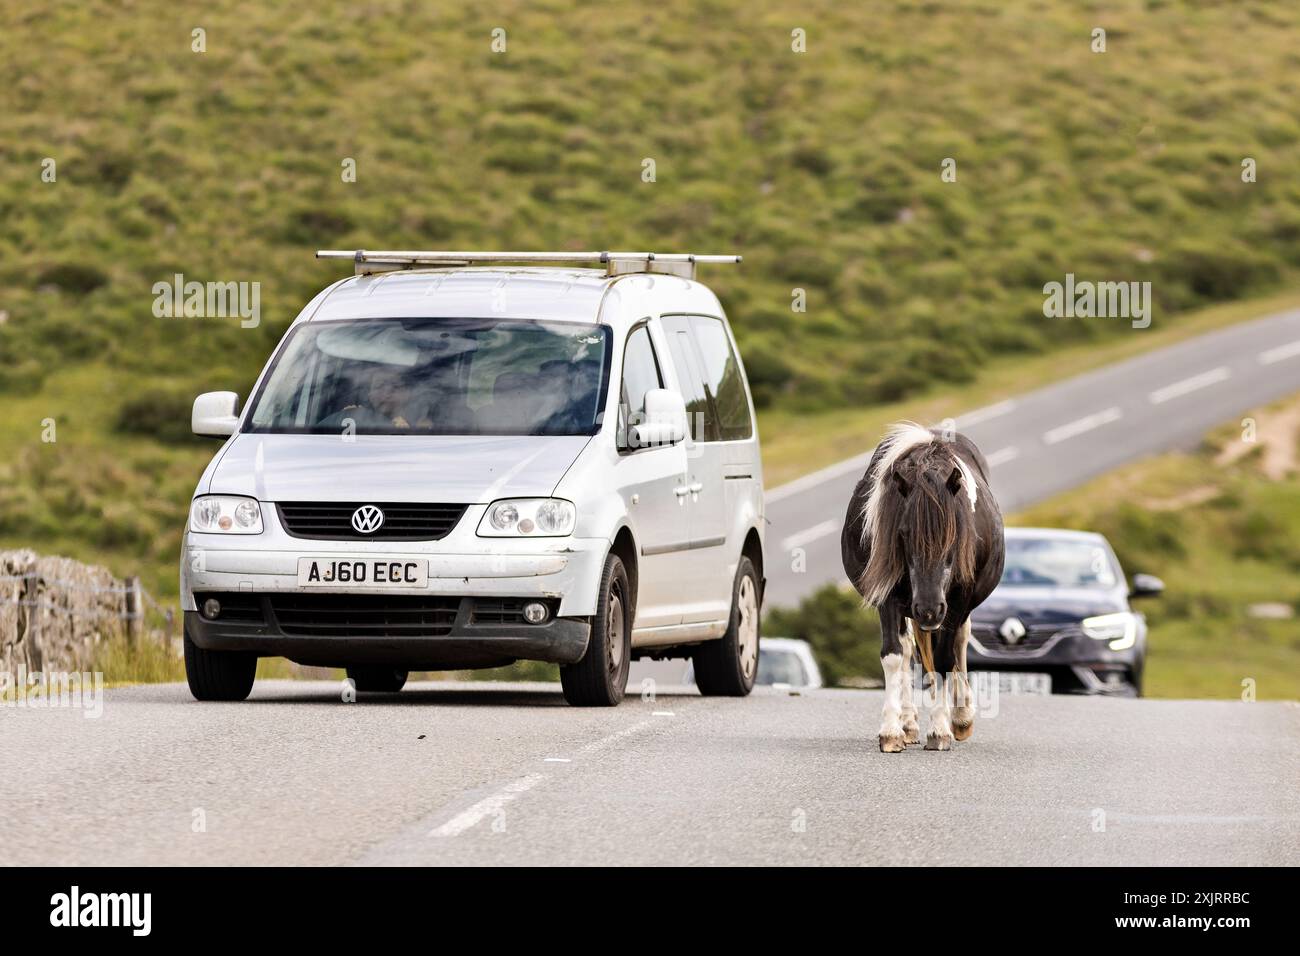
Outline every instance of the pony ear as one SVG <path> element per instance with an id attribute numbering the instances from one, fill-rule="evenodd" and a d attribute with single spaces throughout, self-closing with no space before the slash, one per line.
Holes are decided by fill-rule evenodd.
<path id="1" fill-rule="evenodd" d="M 963 477 L 960 468 L 955 466 L 947 479 L 946 484 L 949 491 L 955 496 L 961 490 Z"/>
<path id="2" fill-rule="evenodd" d="M 896 469 L 891 473 L 901 495 L 906 498 L 911 488 L 911 486 L 907 479 Z"/>

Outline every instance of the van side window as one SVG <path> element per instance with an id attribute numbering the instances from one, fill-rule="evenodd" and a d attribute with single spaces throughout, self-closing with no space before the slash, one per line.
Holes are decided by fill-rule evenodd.
<path id="1" fill-rule="evenodd" d="M 642 325 L 629 333 L 624 352 L 620 405 L 621 418 L 619 436 L 626 435 L 627 425 L 644 420 L 646 394 L 649 390 L 663 387 L 662 377 L 647 326 Z"/>
<path id="2" fill-rule="evenodd" d="M 692 335 L 687 316 L 665 316 L 662 321 L 668 333 L 671 355 L 685 402 L 688 419 L 689 431 L 695 441 L 717 441 L 718 435 L 715 418 L 708 395 L 705 389 L 702 371 L 702 362 Z"/>
<path id="3" fill-rule="evenodd" d="M 752 428 L 748 400 L 739 365 L 726 330 L 720 319 L 703 316 L 691 316 L 691 323 L 703 362 L 704 383 L 712 400 L 717 420 L 717 431 L 721 440 L 739 440 L 751 438 Z"/>

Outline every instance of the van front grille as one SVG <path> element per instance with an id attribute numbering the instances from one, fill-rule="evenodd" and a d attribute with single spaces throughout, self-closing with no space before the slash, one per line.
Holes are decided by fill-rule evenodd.
<path id="1" fill-rule="evenodd" d="M 321 636 L 434 637 L 448 634 L 454 625 L 461 600 L 457 597 L 437 596 L 273 593 L 268 595 L 272 612 L 285 635 Z"/>
<path id="2" fill-rule="evenodd" d="M 341 540 L 438 540 L 448 534 L 457 524 L 467 508 L 465 504 L 379 503 L 279 502 L 277 506 L 281 524 L 290 535 L 301 538 Z M 361 533 L 352 526 L 353 514 L 364 505 L 376 506 L 383 514 L 383 523 L 372 533 Z"/>

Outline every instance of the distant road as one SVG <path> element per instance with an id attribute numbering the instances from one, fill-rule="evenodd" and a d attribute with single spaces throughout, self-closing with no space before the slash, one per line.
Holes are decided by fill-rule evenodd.
<path id="1" fill-rule="evenodd" d="M 1004 513 L 1010 513 L 1073 487 L 1127 462 L 1171 449 L 1194 446 L 1207 431 L 1238 414 L 1300 390 L 1300 309 L 1240 324 L 1132 358 L 958 417 L 957 426 L 975 440 L 993 467 L 992 483 Z M 794 603 L 827 582 L 844 583 L 838 540 L 848 499 L 872 452 L 866 448 L 856 457 L 768 492 L 767 601 L 770 605 Z M 806 572 L 792 572 L 796 549 L 804 550 Z"/>
<path id="2" fill-rule="evenodd" d="M 823 690 L 794 696 L 765 687 L 743 700 L 662 693 L 652 702 L 633 697 L 616 709 L 574 709 L 564 704 L 557 685 L 416 684 L 401 692 L 343 704 L 337 683 L 268 681 L 240 704 L 199 704 L 180 683 L 108 690 L 101 719 L 85 719 L 80 711 L 0 709 L 0 860 L 25 865 L 178 864 L 914 864 L 1187 865 L 1300 864 L 1300 709 L 1295 704 L 1083 698 L 1001 698 L 997 715 L 977 718 L 974 737 L 948 752 L 879 753 L 875 738 L 882 703 L 879 691 Z"/>

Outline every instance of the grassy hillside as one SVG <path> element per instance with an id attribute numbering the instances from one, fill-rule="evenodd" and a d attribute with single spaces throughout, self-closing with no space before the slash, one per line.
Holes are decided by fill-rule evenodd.
<path id="1" fill-rule="evenodd" d="M 0 542 L 105 561 L 121 574 L 142 569 L 155 592 L 170 591 L 183 504 L 211 447 L 186 436 L 191 395 L 210 386 L 246 391 L 264 357 L 301 304 L 341 270 L 310 258 L 315 247 L 670 248 L 744 253 L 744 266 L 707 273 L 733 315 L 771 438 L 796 432 L 806 414 L 886 403 L 936 385 L 966 383 L 987 360 L 1140 338 L 1123 320 L 1044 320 L 1041 285 L 1064 276 L 1153 281 L 1156 329 L 1176 326 L 1190 309 L 1265 292 L 1295 279 L 1300 254 L 1300 125 L 1292 109 L 1300 90 L 1299 7 L 1291 3 L 905 3 L 867 8 L 824 0 L 795 4 L 670 0 L 661 4 L 320 2 L 308 13 L 266 4 L 210 3 L 197 12 L 141 0 L 52 4 L 9 11 L 0 41 L 7 82 L 0 84 Z M 244 330 L 235 320 L 154 318 L 152 285 L 180 272 L 190 279 L 261 282 L 263 324 Z M 1240 161 L 1258 161 L 1258 183 L 1241 183 Z M 1091 30 L 1107 28 L 1107 53 L 1091 52 Z M 793 289 L 807 290 L 807 312 L 790 311 Z M 791 52 L 793 29 L 807 31 L 807 53 Z M 941 181 L 941 161 L 957 160 L 957 182 Z M 493 29 L 506 30 L 506 53 L 491 51 Z M 341 181 L 343 160 L 356 160 L 356 182 Z M 206 52 L 192 52 L 194 29 L 206 30 Z M 56 182 L 41 181 L 44 159 L 55 160 Z M 644 159 L 656 161 L 656 182 L 642 181 Z M 55 421 L 57 442 L 41 441 L 47 418 Z"/>

